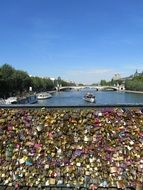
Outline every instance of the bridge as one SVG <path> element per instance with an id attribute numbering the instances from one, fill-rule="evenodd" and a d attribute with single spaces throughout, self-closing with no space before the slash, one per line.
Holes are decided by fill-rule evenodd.
<path id="1" fill-rule="evenodd" d="M 73 90 L 88 89 L 95 89 L 97 91 L 106 90 L 121 91 L 125 90 L 125 89 L 124 85 L 112 86 L 95 86 L 87 85 L 85 86 L 60 86 L 56 88 L 58 91 L 70 90 L 75 89 Z"/>

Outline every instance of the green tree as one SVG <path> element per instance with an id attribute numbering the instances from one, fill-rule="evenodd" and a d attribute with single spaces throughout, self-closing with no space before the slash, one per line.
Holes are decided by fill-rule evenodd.
<path id="1" fill-rule="evenodd" d="M 79 84 L 77 85 L 79 86 L 85 86 L 81 83 Z"/>
<path id="2" fill-rule="evenodd" d="M 20 94 L 24 91 L 28 92 L 30 85 L 31 87 L 32 81 L 31 79 L 27 73 L 28 72 L 26 72 L 20 70 L 16 70 L 13 75 L 13 78 L 15 86 L 16 92 L 17 90 Z"/>
<path id="3" fill-rule="evenodd" d="M 54 89 L 54 85 L 53 81 L 48 78 L 33 77 L 31 77 L 33 90 L 35 91 L 39 91 L 37 92 L 41 91 L 45 91 Z"/>
<path id="4" fill-rule="evenodd" d="M 101 86 L 106 86 L 107 84 L 106 80 L 101 80 L 100 83 Z"/>
<path id="5" fill-rule="evenodd" d="M 0 87 L 1 91 L 0 95 L 3 96 L 7 97 L 7 96 L 11 95 L 11 94 L 13 90 L 14 83 L 13 79 L 13 75 L 15 71 L 15 69 L 11 66 L 7 64 L 3 64 L 5 65 L 1 66 L 0 71 Z"/>
<path id="6" fill-rule="evenodd" d="M 70 83 L 61 79 L 61 77 L 57 77 L 59 78 L 53 82 L 50 78 L 32 77 L 29 76 L 27 72 L 21 70 L 17 70 L 15 69 L 11 66 L 7 64 L 5 64 L 0 67 L 0 97 L 6 97 L 14 95 L 20 95 L 24 93 L 29 91 L 29 87 L 31 86 L 33 90 L 37 92 L 42 91 L 53 90 L 57 85 L 58 84 L 64 86 L 74 86 L 75 84 L 70 82 Z"/>
<path id="7" fill-rule="evenodd" d="M 11 66 L 7 64 L 3 64 L 5 65 L 1 66 L 0 71 L 1 75 L 0 73 L 1 76 L 4 80 L 11 79 L 11 78 L 15 71 L 15 69 Z"/>
<path id="8" fill-rule="evenodd" d="M 134 77 L 134 78 L 130 80 L 126 80 L 125 83 L 125 88 L 128 90 L 139 91 L 143 91 L 143 76 L 138 76 Z"/>

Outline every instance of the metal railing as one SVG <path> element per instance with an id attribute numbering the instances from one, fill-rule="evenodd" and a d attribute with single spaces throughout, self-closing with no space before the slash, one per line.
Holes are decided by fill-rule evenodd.
<path id="1" fill-rule="evenodd" d="M 115 107 L 120 108 L 143 108 L 143 103 L 137 103 L 135 104 L 130 103 L 126 104 L 104 104 L 88 105 L 84 106 L 86 105 L 70 105 L 66 106 L 66 105 L 61 106 L 55 105 L 56 106 L 51 106 L 39 104 L 6 104 L 8 105 L 4 104 L 0 104 L 0 108 L 57 108 L 61 109 L 66 108 L 75 108 L 73 109 L 80 108 L 86 108 L 84 109 L 89 108 L 117 108 Z"/>
<path id="2" fill-rule="evenodd" d="M 61 186 L 55 185 L 43 186 L 39 187 L 35 186 L 31 187 L 25 186 L 20 186 L 17 188 L 13 186 L 12 187 L 3 185 L 0 185 L 0 190 L 13 190 L 17 189 L 22 190 L 35 190 L 39 189 L 44 190 L 89 190 L 89 187 L 81 186 L 74 186 L 72 185 L 73 186 L 59 185 Z M 100 190 L 122 190 L 121 188 L 113 187 L 98 187 L 95 189 Z M 133 187 L 126 187 L 126 190 L 135 190 L 135 188 Z"/>

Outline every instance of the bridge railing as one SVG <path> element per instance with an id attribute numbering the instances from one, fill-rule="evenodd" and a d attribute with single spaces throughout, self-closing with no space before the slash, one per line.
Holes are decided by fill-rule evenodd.
<path id="1" fill-rule="evenodd" d="M 143 104 L 121 104 L 119 105 L 107 105 L 87 106 L 53 107 L 34 105 L 16 105 L 8 106 L 2 105 L 0 108 L 0 182 L 1 186 L 0 189 L 10 187 L 28 189 L 28 188 L 51 189 L 95 189 L 99 188 L 114 189 L 129 189 L 133 188 L 142 190 L 143 180 L 143 156 L 142 152 L 143 146 Z"/>
<path id="2" fill-rule="evenodd" d="M 48 187 L 46 186 L 42 186 L 38 188 L 37 186 L 30 187 L 28 186 L 19 186 L 18 189 L 21 190 L 35 190 L 39 189 L 48 190 L 86 190 L 91 189 L 91 190 L 93 189 L 94 190 L 93 188 L 91 188 L 84 186 L 77 186 L 79 187 L 72 185 L 74 186 L 70 186 L 62 185 L 61 186 L 55 185 L 49 185 Z M 120 189 L 121 190 L 120 188 L 114 187 L 99 187 L 95 188 L 95 190 L 118 190 Z M 16 189 L 15 186 L 11 186 L 11 187 L 4 185 L 0 185 L 0 189 L 3 190 L 14 190 Z M 135 190 L 135 188 L 133 187 L 126 187 L 126 190 Z"/>

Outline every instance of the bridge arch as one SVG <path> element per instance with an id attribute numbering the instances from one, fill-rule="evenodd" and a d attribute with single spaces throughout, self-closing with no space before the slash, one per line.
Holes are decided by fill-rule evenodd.
<path id="1" fill-rule="evenodd" d="M 71 87 L 67 86 L 68 87 L 65 86 L 63 87 L 61 87 L 57 90 L 62 91 L 71 90 L 75 88 Z"/>
<path id="2" fill-rule="evenodd" d="M 62 86 L 55 88 L 59 91 L 63 91 L 75 89 L 76 90 L 84 89 L 88 88 L 98 90 L 96 91 L 101 90 L 111 90 L 116 91 L 121 90 L 125 90 L 125 87 L 123 86 L 92 86 L 88 85 L 90 86 Z"/>
<path id="3" fill-rule="evenodd" d="M 110 90 L 117 91 L 119 89 L 117 87 L 107 86 L 103 87 L 102 86 L 102 90 Z"/>

